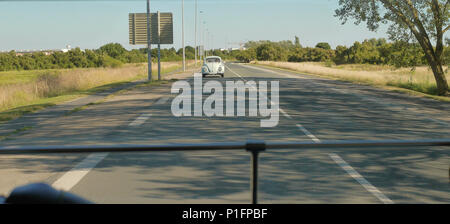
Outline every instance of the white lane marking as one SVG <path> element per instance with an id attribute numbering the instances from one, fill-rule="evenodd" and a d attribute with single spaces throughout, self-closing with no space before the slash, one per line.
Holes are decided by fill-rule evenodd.
<path id="1" fill-rule="evenodd" d="M 309 78 L 293 75 L 288 74 L 274 71 L 258 67 L 245 65 L 241 65 L 241 66 L 246 67 L 257 70 L 265 71 L 266 72 L 275 74 L 283 76 L 290 78 L 303 79 L 309 79 Z"/>
<path id="2" fill-rule="evenodd" d="M 142 115 L 137 118 L 132 122 L 128 125 L 131 126 L 139 126 L 143 124 L 148 120 L 151 115 L 152 114 L 144 114 Z"/>
<path id="3" fill-rule="evenodd" d="M 409 110 L 411 109 L 406 106 L 402 106 L 392 102 L 386 104 L 386 100 L 377 99 L 377 98 L 369 96 L 364 96 L 360 94 L 356 93 L 352 93 L 348 90 L 353 90 L 351 89 L 339 89 L 332 87 L 328 84 L 321 83 L 320 85 L 327 87 L 324 89 L 329 89 L 336 92 L 344 94 L 350 94 L 361 99 L 365 101 L 367 101 L 384 106 L 390 109 L 391 110 L 399 112 L 404 112 L 405 110 Z M 260 70 L 280 75 L 286 76 L 290 78 L 306 79 L 317 80 L 328 80 L 330 79 L 314 78 L 309 78 L 298 76 L 291 75 L 259 67 L 246 65 L 241 65 L 239 66 L 251 68 L 256 70 Z M 450 126 L 450 123 L 441 120 L 435 119 L 428 117 L 425 115 L 419 114 L 419 116 L 421 116 L 428 120 L 438 123 L 445 126 Z"/>
<path id="4" fill-rule="evenodd" d="M 92 154 L 91 154 L 86 158 L 65 174 L 52 184 L 53 187 L 60 190 L 68 191 L 72 188 L 92 169 L 110 153 L 94 153 Z"/>
<path id="5" fill-rule="evenodd" d="M 338 155 L 334 153 L 330 153 L 329 156 L 343 169 L 353 178 L 364 187 L 367 191 L 371 193 L 376 197 L 382 202 L 385 204 L 393 204 L 395 203 L 386 196 L 379 190 L 369 182 L 362 176 L 352 167 L 346 162 Z M 322 141 L 319 139 L 310 132 L 300 124 L 297 124 L 297 128 L 298 126 L 305 134 L 306 135 L 311 138 L 314 142 L 319 143 Z"/>
<path id="6" fill-rule="evenodd" d="M 237 73 L 235 72 L 227 66 L 225 65 L 226 68 L 234 74 L 240 78 L 245 81 L 247 81 L 247 80 Z"/>
<path id="7" fill-rule="evenodd" d="M 293 119 L 292 118 L 288 113 L 283 110 L 284 109 L 279 108 L 279 110 L 283 115 L 289 119 Z"/>
<path id="8" fill-rule="evenodd" d="M 330 153 L 329 156 L 343 169 L 352 177 L 362 185 L 365 189 L 371 193 L 376 197 L 382 202 L 385 204 L 393 204 L 395 203 L 391 200 L 369 182 L 362 176 L 352 167 L 338 155 L 334 153 Z"/>
<path id="9" fill-rule="evenodd" d="M 155 105 L 159 105 L 167 103 L 167 102 L 169 99 L 169 97 L 163 97 L 159 99 L 155 104 Z"/>
<path id="10" fill-rule="evenodd" d="M 425 118 L 431 121 L 436 122 L 443 125 L 448 126 L 450 126 L 450 124 L 446 122 L 431 118 Z"/>
<path id="11" fill-rule="evenodd" d="M 311 138 L 314 142 L 319 143 L 321 142 L 320 139 L 319 139 L 310 132 L 300 124 L 297 124 L 297 127 L 304 132 L 304 134 Z"/>
<path id="12" fill-rule="evenodd" d="M 246 79 L 231 69 L 229 67 L 225 65 L 226 68 L 234 74 L 240 78 L 244 81 L 248 81 Z M 291 119 L 293 118 L 289 115 L 289 114 L 279 107 L 279 110 L 286 118 Z M 271 103 L 272 104 L 273 104 L 272 100 Z M 255 88 L 254 86 L 253 88 Z"/>

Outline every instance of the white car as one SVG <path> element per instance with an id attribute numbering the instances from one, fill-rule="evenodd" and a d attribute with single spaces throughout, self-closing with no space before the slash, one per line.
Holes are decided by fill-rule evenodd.
<path id="1" fill-rule="evenodd" d="M 204 63 L 202 67 L 202 76 L 205 77 L 208 75 L 220 75 L 223 79 L 225 71 L 225 66 L 223 61 L 220 57 L 216 56 L 208 56 L 210 57 L 206 57 Z"/>

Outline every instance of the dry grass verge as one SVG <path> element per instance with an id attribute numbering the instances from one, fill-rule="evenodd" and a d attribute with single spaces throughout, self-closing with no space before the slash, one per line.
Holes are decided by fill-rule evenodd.
<path id="1" fill-rule="evenodd" d="M 436 95 L 437 91 L 435 80 L 432 71 L 427 67 L 418 67 L 414 70 L 407 68 L 396 69 L 390 66 L 368 65 L 327 65 L 326 63 L 306 62 L 297 63 L 291 62 L 261 62 L 253 62 L 256 64 L 296 71 L 309 74 L 356 83 L 373 85 L 377 86 L 394 87 L 411 90 L 426 94 Z M 450 86 L 450 76 L 447 72 L 447 78 Z M 435 98 L 441 99 L 449 97 L 440 97 L 436 96 Z"/>
<path id="2" fill-rule="evenodd" d="M 107 84 L 118 82 L 128 81 L 144 75 L 145 67 L 140 65 L 135 65 L 131 66 L 126 66 L 119 68 L 106 68 L 84 69 L 77 69 L 62 71 L 50 71 L 37 75 L 32 81 L 23 83 L 9 84 L 0 85 L 0 111 L 6 110 L 31 103 L 39 101 L 40 99 L 54 97 L 63 95 L 67 93 L 71 93 L 79 91 L 84 91 Z"/>
<path id="3" fill-rule="evenodd" d="M 55 104 L 97 92 L 111 88 L 124 83 L 147 78 L 147 68 L 146 63 L 143 64 L 129 64 L 116 68 L 101 68 L 52 70 L 20 71 L 0 72 L 0 122 L 13 119 L 23 114 L 33 112 Z M 162 74 L 173 72 L 181 68 L 181 62 L 161 62 L 161 69 Z M 157 75 L 157 64 L 153 63 L 152 71 Z M 189 60 L 188 65 L 193 64 Z"/>

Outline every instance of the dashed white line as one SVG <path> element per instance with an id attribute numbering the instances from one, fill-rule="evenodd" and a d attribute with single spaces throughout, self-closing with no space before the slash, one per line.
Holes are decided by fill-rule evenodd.
<path id="1" fill-rule="evenodd" d="M 293 75 L 288 74 L 279 72 L 266 69 L 258 67 L 253 66 L 249 66 L 243 65 L 242 66 L 257 70 L 263 71 L 279 75 L 284 76 L 289 78 L 304 79 L 309 79 L 309 78 Z"/>
<path id="2" fill-rule="evenodd" d="M 450 126 L 450 124 L 446 122 L 431 118 L 425 118 L 427 119 L 434 122 L 441 124 L 445 126 Z"/>
<path id="3" fill-rule="evenodd" d="M 86 158 L 65 174 L 52 184 L 53 187 L 60 190 L 68 191 L 72 188 L 87 174 L 101 161 L 109 154 L 107 153 L 94 153 L 92 154 L 91 154 Z"/>
<path id="4" fill-rule="evenodd" d="M 334 153 L 330 153 L 329 156 L 343 169 L 353 178 L 364 187 L 367 191 L 371 193 L 381 201 L 382 203 L 387 204 L 392 204 L 395 203 L 386 196 L 379 190 L 369 182 L 352 167 L 346 162 L 338 155 Z M 304 132 L 304 134 L 311 138 L 314 142 L 319 143 L 322 141 L 319 139 L 310 132 L 300 124 L 297 124 L 297 127 Z"/>
<path id="5" fill-rule="evenodd" d="M 161 105 L 167 103 L 167 101 L 171 98 L 167 97 L 163 97 L 159 99 L 155 104 L 156 105 Z"/>
<path id="6" fill-rule="evenodd" d="M 320 85 L 326 86 L 327 88 L 325 89 L 330 89 L 330 90 L 344 94 L 350 94 L 363 100 L 366 101 L 374 103 L 387 107 L 391 110 L 402 112 L 406 110 L 407 110 L 411 109 L 405 106 L 399 106 L 394 103 L 385 103 L 385 101 L 372 97 L 368 96 L 364 96 L 357 93 L 352 93 L 347 89 L 339 89 L 332 87 L 328 84 L 321 83 Z M 263 68 L 254 66 L 242 65 L 241 66 L 272 73 L 279 75 L 285 76 L 291 78 L 301 79 L 320 80 L 326 80 L 328 79 L 316 78 L 311 78 L 309 77 L 307 78 L 299 76 L 292 75 Z M 450 126 L 450 124 L 447 122 L 440 120 L 428 117 L 424 115 L 418 115 L 423 117 L 428 120 L 438 123 L 445 126 Z"/>
<path id="7" fill-rule="evenodd" d="M 225 66 L 227 69 L 240 78 L 244 81 L 248 81 L 246 79 L 231 69 L 227 66 Z M 289 114 L 279 107 L 279 110 L 283 115 L 284 116 L 289 119 L 293 119 L 292 118 Z M 272 100 L 271 103 L 273 103 Z"/>
<path id="8" fill-rule="evenodd" d="M 376 197 L 382 202 L 385 204 L 393 204 L 395 203 L 391 200 L 369 182 L 362 176 L 352 167 L 338 155 L 334 153 L 330 153 L 329 156 L 343 169 L 352 177 L 362 185 L 365 189 L 371 193 Z"/>
<path id="9" fill-rule="evenodd" d="M 297 124 L 297 127 L 304 132 L 304 134 L 311 138 L 314 142 L 319 143 L 321 142 L 320 139 L 319 139 L 310 132 L 300 124 Z"/>
<path id="10" fill-rule="evenodd" d="M 137 118 L 132 122 L 128 125 L 131 126 L 139 126 L 143 124 L 148 120 L 151 115 L 152 114 L 144 114 L 142 115 Z"/>

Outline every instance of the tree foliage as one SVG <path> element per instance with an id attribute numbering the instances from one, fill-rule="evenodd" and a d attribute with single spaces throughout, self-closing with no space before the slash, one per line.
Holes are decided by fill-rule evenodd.
<path id="1" fill-rule="evenodd" d="M 427 65 L 427 61 L 419 43 L 411 43 L 400 40 L 389 42 L 385 39 L 381 38 L 379 39 L 369 39 L 362 42 L 357 41 L 349 47 L 340 45 L 333 49 L 326 43 L 318 43 L 315 48 L 307 47 L 306 48 L 300 47 L 296 44 L 291 45 L 288 41 L 273 42 L 269 41 L 253 41 L 248 43 L 249 49 L 242 51 L 236 56 L 237 60 L 247 63 L 254 60 L 267 61 L 313 62 L 333 62 L 336 64 L 367 64 L 390 65 L 397 67 L 411 67 Z M 449 61 L 450 53 L 450 49 L 448 45 L 445 49 L 444 61 Z"/>
<path id="2" fill-rule="evenodd" d="M 336 14 L 345 24 L 350 18 L 355 20 L 355 24 L 365 23 L 370 30 L 374 31 L 378 29 L 381 24 L 389 24 L 388 34 L 391 40 L 400 40 L 406 42 L 412 41 L 418 43 L 422 50 L 429 66 L 433 71 L 436 80 L 438 91 L 440 95 L 449 95 L 449 88 L 443 68 L 445 60 L 445 50 L 443 38 L 445 33 L 450 29 L 450 0 L 339 0 L 340 8 L 336 10 Z"/>
<path id="3" fill-rule="evenodd" d="M 317 48 L 325 49 L 326 50 L 330 50 L 331 48 L 330 44 L 325 42 L 321 42 L 317 44 L 316 47 Z"/>
<path id="4" fill-rule="evenodd" d="M 6 53 L 0 53 L 0 71 L 17 70 L 53 69 L 79 68 L 102 67 L 118 67 L 125 63 L 142 63 L 147 62 L 147 48 L 127 50 L 121 45 L 117 43 L 112 43 L 101 46 L 98 50 L 83 50 L 76 48 L 64 53 L 59 51 L 47 55 L 41 52 L 20 54 L 14 51 Z M 168 48 L 170 49 L 160 49 L 161 61 L 178 61 L 182 60 L 182 49 Z M 232 52 L 215 50 L 213 53 L 225 59 L 234 58 L 238 52 Z M 195 49 L 190 46 L 186 46 L 185 50 L 186 54 L 186 58 L 191 60 L 195 58 Z M 158 49 L 152 48 L 152 61 L 157 61 Z"/>

